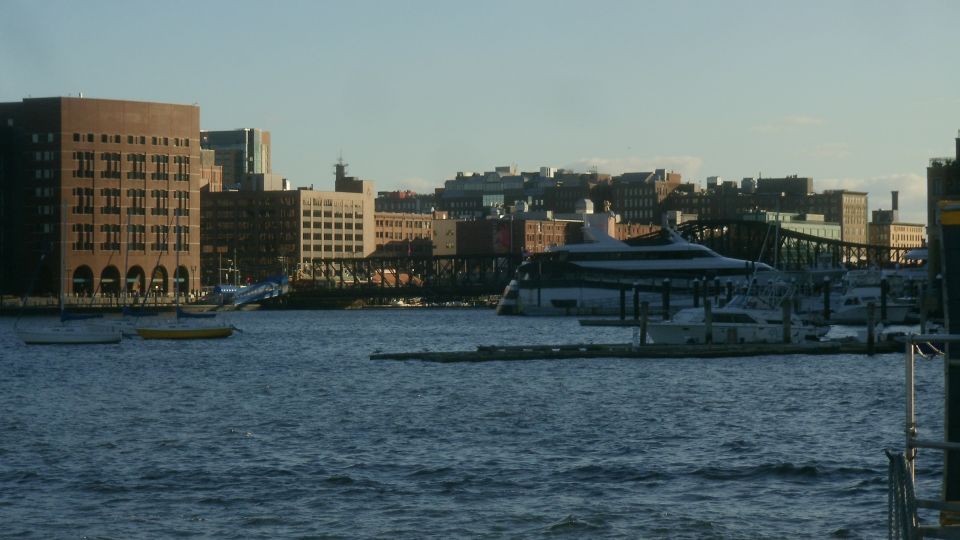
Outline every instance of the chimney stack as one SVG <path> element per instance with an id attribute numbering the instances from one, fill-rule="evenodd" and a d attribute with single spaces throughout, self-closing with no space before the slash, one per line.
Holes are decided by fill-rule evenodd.
<path id="1" fill-rule="evenodd" d="M 898 209 L 898 191 L 895 190 L 891 192 L 892 194 L 892 210 L 897 211 Z"/>

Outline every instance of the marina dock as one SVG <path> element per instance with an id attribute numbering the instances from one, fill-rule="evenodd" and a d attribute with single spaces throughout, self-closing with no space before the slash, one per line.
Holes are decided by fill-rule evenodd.
<path id="1" fill-rule="evenodd" d="M 370 354 L 370 360 L 417 360 L 442 363 L 501 361 L 619 358 L 640 359 L 671 358 L 711 358 L 760 356 L 798 354 L 803 355 L 880 354 L 904 351 L 905 344 L 894 341 L 876 342 L 871 350 L 866 343 L 833 341 L 829 342 L 812 342 L 788 344 L 778 343 L 719 345 L 695 344 L 678 346 L 647 344 L 635 347 L 631 344 L 588 344 L 497 346 L 478 346 L 474 351 L 432 351 L 385 353 Z"/>

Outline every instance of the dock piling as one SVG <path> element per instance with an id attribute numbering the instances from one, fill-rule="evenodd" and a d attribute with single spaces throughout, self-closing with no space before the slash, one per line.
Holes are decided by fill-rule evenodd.
<path id="1" fill-rule="evenodd" d="M 871 356 L 874 354 L 875 338 L 875 310 L 876 306 L 873 302 L 869 302 L 866 307 L 867 313 L 867 338 L 867 354 Z"/>
<path id="2" fill-rule="evenodd" d="M 889 292 L 889 284 L 887 278 L 883 277 L 880 281 L 880 322 L 886 322 L 888 317 L 887 312 L 887 299 Z"/>
<path id="3" fill-rule="evenodd" d="M 783 342 L 786 344 L 790 344 L 792 340 L 791 338 L 792 330 L 791 325 L 792 311 L 790 298 L 784 298 L 782 305 L 782 314 L 783 336 Z"/>
<path id="4" fill-rule="evenodd" d="M 619 291 L 619 317 L 621 321 L 626 320 L 626 287 L 621 284 Z"/>
<path id="5" fill-rule="evenodd" d="M 670 320 L 670 303 L 671 281 L 669 278 L 665 278 L 662 283 L 663 288 L 662 295 L 662 300 L 663 320 Z"/>
<path id="6" fill-rule="evenodd" d="M 710 299 L 706 298 L 704 301 L 704 312 L 705 330 L 704 343 L 709 344 L 713 344 L 713 325 L 712 304 Z"/>
<path id="7" fill-rule="evenodd" d="M 640 336 L 640 341 L 641 345 L 646 344 L 647 326 L 649 311 L 649 302 L 644 300 L 641 304 L 641 313 Z"/>
<path id="8" fill-rule="evenodd" d="M 823 284 L 823 317 L 824 321 L 829 322 L 830 318 L 831 304 L 830 305 L 831 299 L 830 297 L 831 293 L 831 281 L 829 277 L 824 277 Z"/>

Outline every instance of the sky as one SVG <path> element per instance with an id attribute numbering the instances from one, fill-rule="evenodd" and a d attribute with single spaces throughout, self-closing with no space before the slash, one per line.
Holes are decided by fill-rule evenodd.
<path id="1" fill-rule="evenodd" d="M 900 190 L 901 222 L 925 223 L 925 171 L 930 157 L 953 157 L 960 121 L 960 70 L 956 66 L 960 2 L 946 1 L 591 0 L 377 1 L 116 1 L 0 0 L 0 101 L 18 101 L 26 97 L 67 96 L 199 104 L 202 129 L 261 128 L 272 132 L 273 170 L 297 185 L 333 190 L 333 165 L 342 153 L 352 175 L 375 181 L 376 191 L 404 189 L 428 193 L 461 171 L 483 172 L 506 164 L 530 171 L 545 166 L 615 174 L 664 168 L 682 173 L 684 180 L 704 185 L 707 175 L 738 181 L 744 177 L 810 176 L 816 190 L 843 189 L 868 192 L 870 210 L 891 208 L 890 190 Z"/>

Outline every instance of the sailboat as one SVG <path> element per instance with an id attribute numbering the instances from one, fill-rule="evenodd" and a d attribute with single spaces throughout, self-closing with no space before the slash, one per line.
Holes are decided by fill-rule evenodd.
<path id="1" fill-rule="evenodd" d="M 179 214 L 180 210 L 178 207 L 175 233 L 177 237 L 175 245 L 176 253 L 176 260 L 174 273 L 176 317 L 172 320 L 160 321 L 155 325 L 139 327 L 136 328 L 136 333 L 144 339 L 163 339 L 174 340 L 226 338 L 232 335 L 234 327 L 228 324 L 223 324 L 217 321 L 205 322 L 200 319 L 213 319 L 216 314 L 195 314 L 186 312 L 181 309 L 179 304 L 180 292 L 180 284 L 183 280 L 179 270 L 179 254 L 183 235 L 179 225 Z"/>
<path id="2" fill-rule="evenodd" d="M 66 293 L 65 280 L 66 269 L 65 264 L 66 228 L 64 225 L 60 232 L 59 304 L 60 319 L 59 324 L 36 328 L 16 328 L 15 332 L 24 343 L 29 345 L 42 344 L 52 345 L 87 344 L 111 344 L 120 343 L 123 334 L 119 328 L 108 325 L 85 324 L 77 323 L 78 319 L 91 318 L 83 316 L 72 315 L 67 312 L 65 305 L 65 297 Z M 61 219 L 61 223 L 65 223 L 66 219 Z M 61 210 L 65 214 L 65 207 Z"/>

